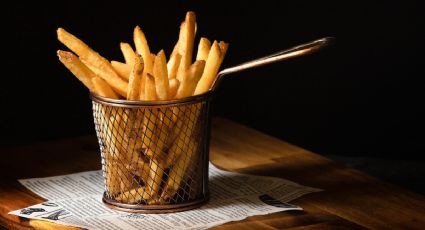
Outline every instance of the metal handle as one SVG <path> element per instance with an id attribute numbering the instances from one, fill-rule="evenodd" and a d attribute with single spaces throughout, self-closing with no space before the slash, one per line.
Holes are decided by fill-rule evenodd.
<path id="1" fill-rule="evenodd" d="M 247 62 L 231 67 L 224 69 L 218 73 L 217 77 L 210 90 L 213 91 L 217 88 L 221 81 L 223 77 L 229 74 L 269 64 L 285 60 L 290 58 L 304 55 L 312 53 L 330 44 L 330 43 L 334 38 L 330 37 L 326 37 L 317 40 L 299 45 L 270 55 Z"/>

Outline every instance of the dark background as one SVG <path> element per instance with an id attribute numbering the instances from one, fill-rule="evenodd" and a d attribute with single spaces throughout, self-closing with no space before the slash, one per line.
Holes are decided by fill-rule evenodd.
<path id="1" fill-rule="evenodd" d="M 341 161 L 392 181 L 420 190 L 424 187 L 423 181 L 425 156 L 424 114 L 424 53 L 425 9 L 423 1 L 371 2 L 354 1 L 337 3 L 333 1 L 229 1 L 225 2 L 205 1 L 194 3 L 185 2 L 147 1 L 130 2 L 120 1 L 111 3 L 66 1 L 53 3 L 11 3 L 3 8 L 2 18 L 3 56 L 0 97 L 2 111 L 0 115 L 1 145 L 6 146 L 90 134 L 94 133 L 90 103 L 87 90 L 58 61 L 55 53 L 57 49 L 66 49 L 56 40 L 56 28 L 61 26 L 79 37 L 108 59 L 123 60 L 118 46 L 120 41 L 132 42 L 132 29 L 138 24 L 144 30 L 152 50 L 156 52 L 163 48 L 169 54 L 177 39 L 179 25 L 188 9 L 197 12 L 198 35 L 228 41 L 230 47 L 223 66 L 230 66 L 304 42 L 326 36 L 336 36 L 336 44 L 322 52 L 234 75 L 222 83 L 214 102 L 214 114 L 231 119 L 308 149 Z"/>

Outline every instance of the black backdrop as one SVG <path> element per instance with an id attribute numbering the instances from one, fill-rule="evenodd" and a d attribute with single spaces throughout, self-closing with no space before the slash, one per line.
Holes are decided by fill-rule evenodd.
<path id="1" fill-rule="evenodd" d="M 424 159 L 424 76 L 424 5 L 423 1 L 373 2 L 354 1 L 338 3 L 334 1 L 230 1 L 224 2 L 210 1 L 184 2 L 148 1 L 128 2 L 122 1 L 89 3 L 69 1 L 52 3 L 11 3 L 2 9 L 2 55 L 0 132 L 2 146 L 75 136 L 94 133 L 88 93 L 76 79 L 59 63 L 55 54 L 56 50 L 63 47 L 56 39 L 56 28 L 61 26 L 78 36 L 107 58 L 122 60 L 118 45 L 120 41 L 131 42 L 133 26 L 140 25 L 145 32 L 152 50 L 156 52 L 163 48 L 169 54 L 177 38 L 179 22 L 183 20 L 186 10 L 192 10 L 197 13 L 198 35 L 230 42 L 230 47 L 223 66 L 229 66 L 297 44 L 325 36 L 335 36 L 337 40 L 334 46 L 317 54 L 237 74 L 224 81 L 214 101 L 214 114 L 229 118 L 306 148 L 322 154 L 360 155 L 384 157 Z"/>

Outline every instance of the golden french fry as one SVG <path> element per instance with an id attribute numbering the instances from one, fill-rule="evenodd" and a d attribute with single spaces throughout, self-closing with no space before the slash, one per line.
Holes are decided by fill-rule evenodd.
<path id="1" fill-rule="evenodd" d="M 139 160 L 133 161 L 131 163 L 126 165 L 126 169 L 132 174 L 140 178 L 145 183 L 147 182 L 148 174 L 150 170 L 149 163 L 150 162 L 146 162 L 141 159 L 137 159 Z"/>
<path id="2" fill-rule="evenodd" d="M 147 40 L 143 32 L 140 28 L 139 26 L 136 26 L 134 30 L 134 41 L 136 48 L 137 53 L 139 53 L 143 58 L 145 66 L 144 67 L 144 71 L 141 82 L 142 85 L 140 95 L 140 99 L 145 99 L 145 92 L 147 73 L 152 74 L 153 66 L 153 62 Z"/>
<path id="3" fill-rule="evenodd" d="M 119 201 L 132 204 L 137 203 L 142 200 L 142 196 L 146 193 L 146 188 L 144 187 L 137 187 L 139 188 L 135 188 L 122 193 L 118 196 L 115 198 Z"/>
<path id="4" fill-rule="evenodd" d="M 154 202 L 157 198 L 159 194 L 158 193 L 162 179 L 162 177 L 164 172 L 163 167 L 153 161 L 150 162 L 152 163 L 144 165 L 144 170 L 148 170 L 142 173 L 147 173 L 145 181 L 145 186 L 136 188 L 131 188 L 131 189 L 120 194 L 116 199 L 123 202 L 128 203 L 137 203 L 143 200 L 148 201 L 148 203 Z"/>
<path id="5" fill-rule="evenodd" d="M 193 141 L 198 144 L 193 146 L 193 148 L 189 151 L 193 151 L 190 155 L 191 160 L 188 166 L 187 167 L 184 177 L 182 180 L 185 181 L 192 180 L 192 185 L 189 192 L 189 199 L 194 199 L 198 196 L 201 191 L 203 187 L 203 185 L 202 181 L 204 180 L 203 176 L 198 174 L 196 170 L 200 162 L 202 162 L 202 154 L 198 151 L 201 147 L 197 141 L 198 141 L 195 136 L 192 136 Z"/>
<path id="6" fill-rule="evenodd" d="M 177 52 L 180 54 L 184 53 L 183 52 L 181 43 L 186 40 L 185 35 L 186 37 L 186 23 L 184 20 L 182 23 L 181 21 L 179 32 L 179 38 L 177 44 L 174 46 L 177 47 Z"/>
<path id="7" fill-rule="evenodd" d="M 129 165 L 133 166 L 132 170 L 137 169 L 137 167 L 133 165 L 133 159 L 139 156 L 136 148 L 131 148 L 129 142 L 132 141 L 128 139 L 126 125 L 122 121 L 128 120 L 122 117 L 124 113 L 122 110 L 118 110 L 114 112 L 113 111 L 107 122 L 108 131 L 104 135 L 104 143 L 106 143 L 106 156 L 104 155 L 106 166 L 110 166 L 109 172 L 107 172 L 107 186 L 114 191 L 120 193 L 130 190 L 139 186 L 138 181 L 133 178 L 132 171 L 128 170 Z M 143 174 L 139 177 L 146 179 Z M 145 175 L 147 175 L 146 171 Z"/>
<path id="8" fill-rule="evenodd" d="M 174 129 L 172 129 L 173 134 L 169 135 L 176 141 L 173 142 L 169 151 L 168 157 L 165 162 L 165 166 L 168 167 L 174 163 L 187 148 L 188 138 L 191 137 L 195 127 L 196 121 L 198 119 L 200 112 L 199 108 L 195 107 L 186 107 L 178 110 L 174 108 L 173 115 Z M 188 73 L 189 78 L 185 86 L 181 84 L 178 90 L 176 97 L 177 99 L 186 97 L 191 95 L 194 90 L 199 79 L 202 74 L 205 65 L 205 61 L 200 60 L 196 61 L 191 67 L 189 75 Z"/>
<path id="9" fill-rule="evenodd" d="M 94 66 L 98 68 L 104 70 L 98 76 L 102 78 L 107 81 L 110 86 L 119 94 L 125 97 L 128 86 L 127 82 L 120 78 L 113 68 L 109 61 L 93 50 L 87 45 L 82 41 L 73 35 L 69 33 L 62 28 L 59 28 L 57 31 L 58 39 L 71 50 L 75 53 L 82 59 L 83 59 L 90 63 Z"/>
<path id="10" fill-rule="evenodd" d="M 215 80 L 217 74 L 221 64 L 221 62 L 223 59 L 219 45 L 215 40 L 212 46 L 206 62 L 204 71 L 201 78 L 198 83 L 195 90 L 194 95 L 196 95 L 204 93 L 208 91 Z"/>
<path id="11" fill-rule="evenodd" d="M 166 58 L 163 50 L 161 50 L 157 55 L 155 59 L 153 70 L 153 72 L 155 79 L 156 92 L 159 100 L 168 100 L 169 83 L 167 69 Z"/>
<path id="12" fill-rule="evenodd" d="M 104 71 L 103 70 L 98 68 L 98 67 L 95 66 L 88 62 L 84 59 L 79 58 L 80 61 L 85 65 L 94 73 L 95 73 L 96 76 L 99 76 L 100 72 Z"/>
<path id="13" fill-rule="evenodd" d="M 112 75 L 111 76 L 111 72 L 105 71 L 105 69 L 101 69 L 96 66 L 86 63 L 88 62 L 84 59 L 80 58 L 81 61 L 86 64 L 87 67 L 91 70 L 98 76 L 107 82 L 114 91 L 115 92 L 122 96 L 126 94 L 126 91 L 123 90 L 123 87 L 128 87 L 128 83 L 125 81 L 123 81 L 122 79 L 118 80 L 122 82 L 119 83 L 114 85 L 114 81 L 110 81 L 106 79 L 111 79 Z M 119 84 L 121 84 L 120 87 L 121 88 L 114 87 Z"/>
<path id="14" fill-rule="evenodd" d="M 222 58 L 221 62 L 221 64 L 225 56 L 228 49 L 229 44 L 224 42 L 225 41 L 220 41 L 219 44 L 220 49 L 221 53 L 221 60 Z"/>
<path id="15" fill-rule="evenodd" d="M 108 96 L 103 96 L 115 99 L 119 99 L 119 95 L 117 95 L 106 81 L 99 77 L 97 77 L 101 79 L 96 79 L 97 83 L 98 81 L 100 85 L 101 86 L 95 87 L 102 91 L 101 92 L 97 92 L 95 93 L 101 96 L 106 95 L 110 95 Z M 80 58 L 80 61 L 85 65 L 97 76 L 99 76 L 103 74 L 108 74 L 103 70 L 98 68 L 85 60 Z M 109 86 L 105 86 L 106 83 Z M 92 81 L 93 83 L 93 78 Z M 112 93 L 111 91 L 112 89 Z"/>
<path id="16" fill-rule="evenodd" d="M 146 91 L 146 87 L 155 86 L 154 81 L 150 81 L 152 82 L 147 86 L 148 84 L 147 82 L 148 74 L 152 77 L 153 77 L 153 68 L 156 57 L 156 55 L 155 54 L 151 54 L 150 57 L 150 65 L 152 68 L 152 73 L 148 73 L 147 72 L 145 77 L 145 73 L 146 69 L 145 69 L 143 74 L 142 76 L 142 80 L 141 89 L 145 89 L 141 91 L 140 98 L 142 100 L 157 100 L 157 98 L 156 91 L 154 94 L 152 90 L 147 97 L 145 91 Z M 146 68 L 146 64 L 145 63 L 145 68 Z M 156 99 L 153 99 L 151 98 L 155 98 Z M 145 80 L 144 82 L 142 81 Z M 143 92 L 143 96 L 142 94 Z"/>
<path id="17" fill-rule="evenodd" d="M 172 115 L 172 110 L 168 109 L 169 113 L 159 114 L 160 111 L 153 109 L 145 110 L 146 123 L 147 121 L 145 134 L 150 141 L 146 144 L 146 153 L 151 159 L 151 168 L 152 166 L 158 175 L 158 170 L 162 170 L 161 174 L 165 168 L 162 165 L 163 153 L 162 151 L 166 141 L 166 138 L 169 132 L 169 121 L 160 120 L 157 118 L 159 115 L 171 117 Z M 146 84 L 146 95 L 147 99 L 155 97 L 155 93 L 158 93 L 158 97 L 163 90 L 166 94 L 160 97 L 167 99 L 168 97 L 168 81 L 165 56 L 161 50 L 155 59 L 154 68 L 154 72 L 156 75 L 155 79 L 152 79 L 152 75 L 148 74 Z M 152 178 L 150 182 L 148 189 L 150 195 L 158 193 L 159 185 L 155 188 L 154 182 L 158 179 Z M 161 85 L 160 81 L 166 81 L 165 86 Z M 153 90 L 154 86 L 156 90 Z"/>
<path id="18" fill-rule="evenodd" d="M 121 168 L 115 168 L 116 172 L 116 174 L 115 176 L 119 178 L 120 182 L 119 181 L 120 187 L 120 192 L 128 191 L 135 188 L 139 186 L 138 183 L 137 184 L 135 180 L 133 183 L 133 178 L 131 174 L 127 172 L 125 166 L 121 166 Z"/>
<path id="19" fill-rule="evenodd" d="M 156 88 L 155 83 L 156 85 L 155 79 L 151 74 L 147 74 L 146 83 L 145 99 L 148 100 L 155 100 L 157 99 Z M 146 64 L 145 67 L 146 69 Z"/>
<path id="20" fill-rule="evenodd" d="M 130 111 L 125 111 L 127 108 L 120 108 L 108 110 L 103 107 L 99 107 L 105 115 L 96 117 L 101 119 L 100 124 L 103 128 L 100 129 L 105 131 L 101 137 L 106 146 L 105 151 L 107 156 L 103 155 L 107 162 L 112 162 L 111 176 L 112 184 L 118 183 L 120 191 L 120 193 L 130 190 L 138 186 L 137 180 L 133 180 L 133 175 L 126 170 L 129 165 L 134 165 L 134 159 L 139 159 L 140 145 L 138 141 L 130 136 L 132 129 L 132 127 L 129 122 L 132 117 Z"/>
<path id="21" fill-rule="evenodd" d="M 144 116 L 143 125 L 144 133 L 143 148 L 146 149 L 146 154 L 151 157 L 155 154 L 152 149 L 153 143 L 155 138 L 156 130 L 157 117 L 158 111 L 154 108 L 148 108 L 144 110 Z M 147 74 L 146 83 L 146 87 L 145 91 L 146 95 L 146 100 L 155 100 L 157 99 L 155 86 L 155 81 L 154 77 L 150 74 Z"/>
<path id="22" fill-rule="evenodd" d="M 186 15 L 185 21 L 182 25 L 181 30 L 179 41 L 179 53 L 182 55 L 177 76 L 177 78 L 182 84 L 186 77 L 185 75 L 187 69 L 188 70 L 192 62 L 193 48 L 194 42 L 196 17 L 194 12 L 188 12 Z"/>
<path id="23" fill-rule="evenodd" d="M 204 71 L 205 61 L 199 60 L 192 65 L 188 71 L 186 71 L 187 78 L 185 82 L 180 84 L 177 91 L 175 98 L 179 99 L 190 96 L 192 95 L 197 84 L 197 83 L 202 75 L 203 69 Z M 182 128 L 183 128 L 187 121 L 187 119 L 179 119 L 179 117 L 183 117 L 186 112 L 186 108 L 180 108 L 174 107 L 171 114 L 173 125 L 169 125 L 172 127 L 171 132 L 169 139 L 172 143 L 180 133 Z M 171 151 L 169 159 L 168 158 L 166 162 L 167 167 L 174 158 L 173 155 L 177 153 Z"/>
<path id="24" fill-rule="evenodd" d="M 144 59 L 146 72 L 152 74 L 152 72 L 153 66 L 149 63 L 152 63 L 151 58 L 151 54 L 146 37 L 145 36 L 145 35 L 139 26 L 136 26 L 134 30 L 134 41 L 136 48 L 138 54 L 142 55 L 143 59 Z"/>
<path id="25" fill-rule="evenodd" d="M 120 192 L 120 186 L 121 188 L 120 182 L 120 178 L 116 177 L 115 173 L 116 167 L 113 163 L 112 161 L 108 161 L 107 163 L 103 164 L 103 169 L 105 172 L 105 176 L 106 182 L 105 180 L 107 190 L 109 194 L 114 196 Z"/>
<path id="26" fill-rule="evenodd" d="M 177 137 L 171 146 L 168 156 L 165 163 L 166 168 L 171 166 L 167 181 L 162 191 L 160 202 L 168 200 L 174 196 L 178 190 L 188 170 L 187 170 L 190 165 L 194 165 L 199 156 L 195 155 L 197 152 L 197 141 L 193 135 L 194 134 L 198 118 L 201 112 L 201 107 L 193 105 L 193 106 L 184 108 L 184 113 L 177 122 L 176 126 L 179 131 Z M 195 191 L 189 196 L 194 196 Z"/>
<path id="27" fill-rule="evenodd" d="M 127 100 L 139 100 L 140 96 L 139 97 L 140 91 L 142 74 L 143 74 L 144 65 L 143 60 L 140 56 L 136 56 L 135 60 L 133 61 L 134 63 L 133 69 L 131 71 L 129 82 L 129 87 L 127 91 Z"/>
<path id="28" fill-rule="evenodd" d="M 158 194 L 164 171 L 164 166 L 161 160 L 152 159 L 151 161 L 150 168 L 150 173 L 148 179 L 147 177 L 147 182 L 146 191 L 143 195 L 143 199 L 155 199 Z"/>
<path id="29" fill-rule="evenodd" d="M 185 148 L 189 146 L 187 144 L 194 131 L 195 125 L 201 111 L 196 105 L 191 105 L 193 106 L 180 108 L 179 110 L 173 110 L 173 122 L 175 123 L 174 127 L 172 131 L 171 137 L 173 141 L 171 146 L 165 164 L 166 168 L 173 164 L 180 156 L 180 155 L 186 151 Z M 200 64 L 204 61 L 199 61 Z"/>
<path id="30" fill-rule="evenodd" d="M 207 60 L 211 45 L 211 43 L 207 38 L 203 37 L 200 40 L 198 47 L 196 58 L 196 60 L 202 60 L 206 61 Z"/>
<path id="31" fill-rule="evenodd" d="M 122 42 L 120 44 L 120 48 L 123 54 L 126 64 L 128 64 L 131 68 L 134 64 L 134 61 L 136 57 L 136 55 L 130 44 Z"/>
<path id="32" fill-rule="evenodd" d="M 119 97 L 113 90 L 106 81 L 101 78 L 96 76 L 91 79 L 93 86 L 95 90 L 94 92 L 100 96 L 109 98 L 114 99 L 119 99 Z"/>
<path id="33" fill-rule="evenodd" d="M 185 154 L 188 156 L 180 156 L 172 160 L 176 162 L 172 167 L 168 175 L 168 179 L 163 189 L 161 196 L 161 200 L 166 200 L 172 198 L 178 190 L 186 172 L 186 171 L 196 152 L 195 146 L 196 146 L 195 142 L 193 138 L 188 138 L 186 145 L 182 146 L 185 150 Z M 182 147 L 177 147 L 177 145 L 173 145 L 172 149 L 169 151 L 177 151 Z"/>
<path id="34" fill-rule="evenodd" d="M 192 135 L 195 122 L 199 118 L 200 111 L 198 110 L 191 111 L 186 108 L 181 111 L 178 115 L 180 117 L 177 121 L 173 130 L 174 133 L 171 135 L 176 135 L 175 140 L 172 144 L 169 151 L 168 156 L 165 162 L 165 166 L 168 167 L 174 164 L 176 160 L 180 157 L 182 153 L 184 153 L 187 147 L 187 143 L 188 143 L 191 135 Z M 182 118 L 183 116 L 187 116 L 186 118 Z"/>
<path id="35" fill-rule="evenodd" d="M 146 185 L 150 170 L 149 162 L 146 162 L 140 158 L 136 160 L 133 160 L 129 163 L 125 165 L 125 169 L 123 169 L 123 172 L 129 175 L 132 180 L 129 181 L 130 186 L 127 187 L 130 189 L 124 190 L 123 190 L 121 194 L 116 198 L 121 201 L 133 203 L 138 201 L 142 199 L 142 195 L 144 192 L 144 190 L 137 190 L 139 189 L 143 189 L 143 187 L 141 188 L 137 188 L 139 184 L 132 181 L 134 176 L 135 176 L 134 181 L 138 181 L 141 179 Z"/>
<path id="36" fill-rule="evenodd" d="M 163 161 L 166 159 L 168 152 L 163 148 L 167 146 L 171 146 L 170 139 L 172 134 L 172 130 L 174 127 L 174 121 L 172 120 L 173 116 L 173 108 L 162 108 L 157 111 L 158 118 L 157 120 L 156 129 L 154 135 L 153 141 L 148 150 L 147 155 L 152 158 L 154 158 L 158 161 Z"/>
<path id="37" fill-rule="evenodd" d="M 187 75 L 187 77 L 186 81 L 181 84 L 180 85 L 176 95 L 176 99 L 179 99 L 190 96 L 192 95 L 195 89 L 198 82 L 202 75 L 205 65 L 205 61 L 202 60 L 198 60 L 190 67 L 189 72 Z"/>
<path id="38" fill-rule="evenodd" d="M 119 76 L 126 80 L 129 80 L 130 74 L 132 67 L 134 65 L 134 61 L 133 61 L 133 65 L 129 65 L 129 64 L 124 63 L 116 61 L 111 61 L 111 64 L 114 69 Z"/>
<path id="39" fill-rule="evenodd" d="M 179 38 L 179 44 L 180 52 L 182 56 L 182 61 L 181 65 L 183 69 L 188 69 L 192 63 L 192 59 L 194 42 L 195 31 L 196 17 L 194 12 L 187 12 L 185 20 L 184 29 L 185 27 L 184 34 L 184 35 L 181 41 Z"/>
<path id="40" fill-rule="evenodd" d="M 169 91 L 168 96 L 169 94 L 169 99 L 174 99 L 177 93 L 178 87 L 179 89 L 180 81 L 179 83 L 178 79 L 174 78 L 169 80 Z"/>
<path id="41" fill-rule="evenodd" d="M 127 173 L 126 166 L 121 160 L 112 154 L 108 153 L 102 157 L 104 157 L 105 161 L 103 165 L 106 177 L 106 185 L 110 194 L 111 195 L 115 195 L 122 192 L 130 190 L 138 186 L 138 182 L 137 184 L 135 180 L 133 183 L 133 178 L 131 174 Z"/>
<path id="42" fill-rule="evenodd" d="M 90 80 L 95 77 L 96 77 L 96 74 L 92 71 L 77 58 L 73 53 L 65 51 L 59 50 L 57 52 L 59 59 L 65 66 L 67 68 L 87 87 L 90 91 L 95 92 L 92 81 Z"/>
<path id="43" fill-rule="evenodd" d="M 177 54 L 171 56 L 169 62 L 167 63 L 168 77 L 170 79 L 172 79 L 176 78 L 177 73 L 180 63 L 181 59 L 181 55 L 179 53 L 175 53 Z"/>
<path id="44" fill-rule="evenodd" d="M 137 153 L 138 155 L 139 148 L 136 146 L 132 148 L 133 144 L 129 143 L 134 140 L 129 138 L 129 134 L 131 134 L 132 126 L 128 125 L 130 111 L 125 111 L 129 109 L 119 107 L 115 108 L 108 107 L 104 106 L 98 106 L 96 112 L 98 116 L 94 116 L 99 126 L 99 130 L 103 130 L 99 133 L 99 137 L 105 145 L 104 152 L 108 153 L 104 158 L 111 159 L 114 161 L 119 162 L 124 164 L 130 162 Z M 104 95 L 108 97 L 108 94 Z"/>
<path id="45" fill-rule="evenodd" d="M 94 66 L 83 59 L 81 59 L 81 62 L 85 64 L 92 72 L 96 74 L 95 78 L 92 78 L 92 82 L 95 89 L 95 93 L 100 96 L 115 99 L 119 99 L 119 96 L 112 88 L 103 78 L 97 77 L 101 75 L 103 71 L 95 66 Z"/>
<path id="46" fill-rule="evenodd" d="M 106 144 L 108 152 L 110 153 L 112 158 L 117 161 L 122 163 L 126 163 L 130 162 L 137 153 L 136 150 L 138 149 L 132 149 L 128 148 L 129 143 L 130 141 L 127 135 L 130 133 L 130 128 L 126 124 L 128 121 L 128 117 L 125 108 L 110 109 L 110 110 L 104 107 L 100 107 L 103 111 L 105 118 L 101 120 L 103 128 L 102 130 L 105 130 L 104 137 L 104 143 Z"/>

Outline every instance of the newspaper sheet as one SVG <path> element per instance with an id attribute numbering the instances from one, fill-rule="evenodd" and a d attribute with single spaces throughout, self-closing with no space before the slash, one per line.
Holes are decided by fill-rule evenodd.
<path id="1" fill-rule="evenodd" d="M 132 214 L 113 210 L 105 206 L 102 201 L 102 194 L 104 190 L 102 171 L 91 171 L 67 175 L 43 178 L 23 179 L 18 181 L 32 191 L 49 201 L 22 209 L 10 212 L 11 214 L 32 219 L 39 219 L 67 225 L 90 229 L 207 229 L 227 222 L 241 220 L 254 215 L 263 215 L 276 212 L 291 210 L 302 210 L 300 207 L 286 203 L 303 195 L 322 190 L 305 186 L 280 178 L 249 175 L 220 170 L 210 163 L 209 168 L 209 174 L 211 198 L 207 204 L 197 209 L 178 213 L 164 214 Z"/>

